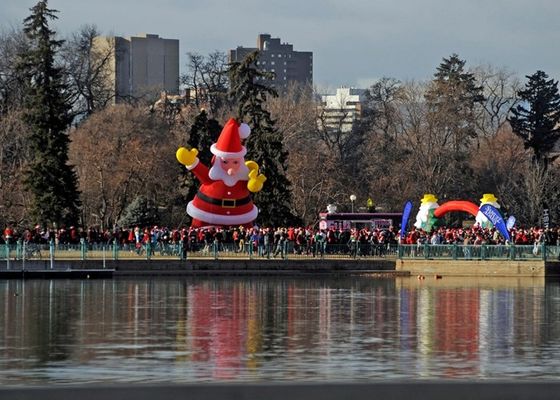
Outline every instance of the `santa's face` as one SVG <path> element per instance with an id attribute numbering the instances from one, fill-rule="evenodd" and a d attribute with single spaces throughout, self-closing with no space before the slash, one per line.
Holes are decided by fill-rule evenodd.
<path id="1" fill-rule="evenodd" d="M 239 180 L 248 180 L 249 169 L 245 164 L 243 158 L 234 158 L 216 157 L 212 166 L 209 172 L 209 177 L 214 180 L 222 180 L 228 186 L 234 186 Z"/>
<path id="2" fill-rule="evenodd" d="M 224 171 L 230 176 L 234 176 L 239 170 L 242 163 L 243 165 L 243 159 L 241 158 L 229 158 L 217 157 L 216 161 L 222 169 Z"/>

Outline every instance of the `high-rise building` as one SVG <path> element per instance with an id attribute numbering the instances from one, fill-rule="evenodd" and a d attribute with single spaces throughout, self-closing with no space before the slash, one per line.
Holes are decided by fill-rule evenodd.
<path id="1" fill-rule="evenodd" d="M 293 51 L 293 44 L 285 43 L 281 43 L 280 38 L 272 38 L 270 34 L 259 34 L 257 40 L 257 48 L 238 47 L 229 51 L 229 58 L 230 62 L 242 61 L 247 55 L 257 50 L 260 52 L 257 64 L 258 68 L 273 73 L 275 77 L 268 82 L 279 91 L 285 90 L 290 83 L 295 83 L 312 85 L 313 81 L 313 53 L 308 51 Z"/>
<path id="2" fill-rule="evenodd" d="M 142 34 L 125 38 L 117 36 L 107 37 L 97 37 L 93 45 L 98 49 L 110 53 L 109 73 L 108 75 L 115 93 L 115 103 L 130 98 L 140 98 L 146 95 L 158 95 L 162 91 L 172 94 L 179 94 L 179 39 L 165 39 L 153 34 Z"/>
<path id="3" fill-rule="evenodd" d="M 343 132 L 347 132 L 351 131 L 355 123 L 362 115 L 365 99 L 366 89 L 347 88 L 343 87 L 337 89 L 336 94 L 332 95 L 325 95 L 321 96 L 320 116 L 319 125 L 323 128 L 329 130 L 337 130 Z"/>

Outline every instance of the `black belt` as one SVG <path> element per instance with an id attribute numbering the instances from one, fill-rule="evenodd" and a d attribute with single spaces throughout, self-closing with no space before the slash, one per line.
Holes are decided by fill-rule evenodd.
<path id="1" fill-rule="evenodd" d="M 197 197 L 206 202 L 211 204 L 220 206 L 224 208 L 232 208 L 243 205 L 247 204 L 251 201 L 251 197 L 249 196 L 239 199 L 218 199 L 209 197 L 199 191 L 196 195 Z"/>

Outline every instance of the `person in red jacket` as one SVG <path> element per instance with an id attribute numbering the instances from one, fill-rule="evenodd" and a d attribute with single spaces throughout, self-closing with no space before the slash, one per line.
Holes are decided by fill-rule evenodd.
<path id="1" fill-rule="evenodd" d="M 258 209 L 253 203 L 250 192 L 257 192 L 261 190 L 266 179 L 264 175 L 259 173 L 259 166 L 253 161 L 245 161 L 246 147 L 241 144 L 241 140 L 247 138 L 251 132 L 248 124 L 239 124 L 233 117 L 225 125 L 216 143 L 212 145 L 210 150 L 213 154 L 212 164 L 210 168 L 202 164 L 197 157 L 198 149 L 189 150 L 183 147 L 179 148 L 176 155 L 179 162 L 194 174 L 201 183 L 199 190 L 192 201 L 188 203 L 187 212 L 192 218 L 192 227 L 215 226 L 241 226 L 251 227 L 258 214 Z"/>
<path id="2" fill-rule="evenodd" d="M 9 225 L 4 229 L 3 234 L 5 242 L 5 243 L 10 244 L 13 242 L 14 233 L 13 228 Z"/>

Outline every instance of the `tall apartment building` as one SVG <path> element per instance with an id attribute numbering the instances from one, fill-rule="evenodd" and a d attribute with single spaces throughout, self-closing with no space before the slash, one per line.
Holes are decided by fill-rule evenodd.
<path id="1" fill-rule="evenodd" d="M 322 128 L 330 130 L 339 130 L 343 132 L 347 132 L 351 131 L 356 121 L 361 117 L 364 106 L 366 89 L 347 88 L 343 87 L 337 89 L 336 94 L 332 95 L 325 95 L 321 96 L 320 117 L 319 124 Z"/>
<path id="2" fill-rule="evenodd" d="M 111 52 L 108 77 L 115 94 L 115 103 L 128 98 L 139 98 L 149 94 L 158 94 L 162 91 L 172 94 L 179 94 L 179 39 L 164 39 L 154 34 L 142 34 L 125 38 L 117 36 L 107 37 L 97 37 L 94 43 L 95 48 L 104 52 Z"/>
<path id="3" fill-rule="evenodd" d="M 272 38 L 270 34 L 259 34 L 257 40 L 257 48 L 238 47 L 229 51 L 229 62 L 241 61 L 249 54 L 257 50 L 261 52 L 257 64 L 259 69 L 274 73 L 274 78 L 269 81 L 270 85 L 281 91 L 285 90 L 291 82 L 313 85 L 313 53 L 308 51 L 293 51 L 293 44 L 285 43 L 281 43 L 280 38 Z"/>

